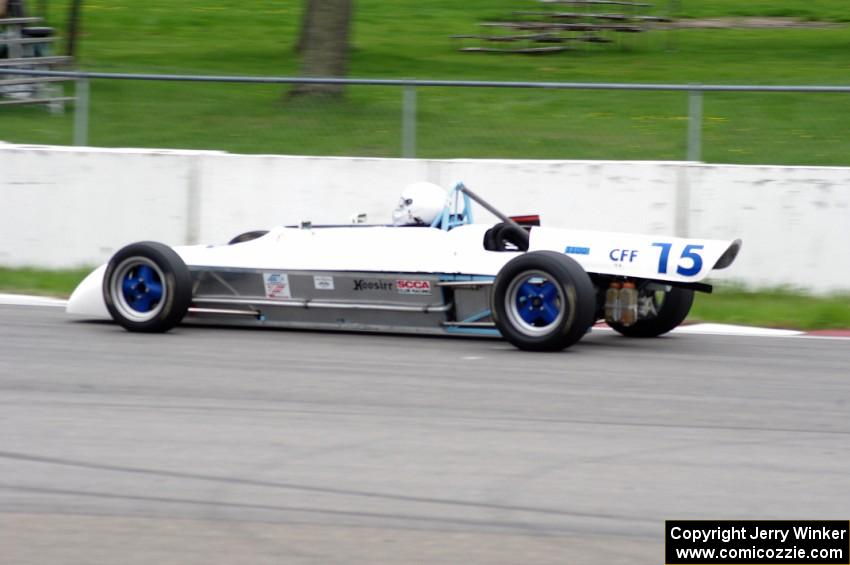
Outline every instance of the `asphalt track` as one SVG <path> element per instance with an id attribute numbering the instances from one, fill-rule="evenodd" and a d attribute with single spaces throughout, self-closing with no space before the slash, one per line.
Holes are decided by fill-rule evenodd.
<path id="1" fill-rule="evenodd" d="M 572 349 L 556 354 L 528 354 L 499 341 L 182 327 L 167 335 L 133 335 L 111 324 L 70 322 L 59 308 L 0 306 L 0 563 L 11 564 L 454 563 L 662 563 L 664 518 L 849 518 L 850 507 L 850 340 L 675 335 L 655 340 L 631 340 L 597 330 Z"/>

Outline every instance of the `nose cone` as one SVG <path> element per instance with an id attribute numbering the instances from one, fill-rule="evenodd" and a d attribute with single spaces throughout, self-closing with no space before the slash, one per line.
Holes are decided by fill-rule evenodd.
<path id="1" fill-rule="evenodd" d="M 102 290 L 102 283 L 106 265 L 103 265 L 88 275 L 76 288 L 69 299 L 66 308 L 66 313 L 90 319 L 109 319 L 110 317 L 103 299 Z"/>

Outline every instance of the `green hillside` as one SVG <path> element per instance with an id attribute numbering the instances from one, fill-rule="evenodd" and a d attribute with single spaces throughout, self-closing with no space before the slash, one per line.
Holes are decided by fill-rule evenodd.
<path id="1" fill-rule="evenodd" d="M 584 45 L 573 52 L 541 56 L 460 53 L 450 35 L 477 33 L 479 21 L 510 19 L 514 10 L 538 9 L 541 4 L 528 0 L 411 1 L 357 0 L 351 77 L 373 77 L 592 82 L 765 84 L 850 84 L 850 27 L 840 22 L 850 18 L 845 0 L 708 1 L 664 0 L 652 8 L 657 15 L 672 9 L 679 18 L 786 16 L 825 22 L 823 27 L 795 28 L 691 29 L 620 35 L 613 45 Z M 218 149 L 238 152 L 386 156 L 400 155 L 401 90 L 387 87 L 351 87 L 342 102 L 289 101 L 283 86 L 97 81 L 92 84 L 91 141 L 92 145 Z M 687 99 L 685 93 L 419 88 L 417 155 L 424 157 L 496 157 L 606 159 L 683 159 L 686 151 Z M 241 3 L 191 0 L 101 0 L 85 2 L 79 64 L 82 69 L 106 71 L 268 75 L 296 75 L 298 67 L 294 46 L 302 2 L 248 0 Z M 705 96 L 704 159 L 709 162 L 850 165 L 850 117 L 847 94 L 710 93 Z M 15 142 L 69 144 L 72 138 L 72 113 L 54 117 L 41 108 L 0 108 L 0 139 Z M 50 24 L 64 29 L 65 2 L 50 2 Z"/>

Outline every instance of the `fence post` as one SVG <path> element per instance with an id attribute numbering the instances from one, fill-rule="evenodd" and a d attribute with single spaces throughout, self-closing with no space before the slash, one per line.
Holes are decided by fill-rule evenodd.
<path id="1" fill-rule="evenodd" d="M 89 80 L 85 78 L 76 79 L 75 86 L 75 94 L 74 125 L 73 141 L 75 146 L 86 146 L 88 142 L 89 112 L 90 92 L 90 87 Z"/>
<path id="2" fill-rule="evenodd" d="M 407 158 L 415 158 L 416 154 L 416 113 L 417 109 L 416 86 L 409 84 L 403 87 L 402 127 L 402 157 Z"/>
<path id="3" fill-rule="evenodd" d="M 702 146 L 701 136 L 702 132 L 703 110 L 703 93 L 699 90 L 689 90 L 689 97 L 688 133 L 687 146 L 687 161 L 701 161 Z"/>

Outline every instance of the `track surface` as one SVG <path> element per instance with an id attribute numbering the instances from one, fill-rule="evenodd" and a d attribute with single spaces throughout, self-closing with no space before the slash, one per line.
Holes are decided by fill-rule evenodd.
<path id="1" fill-rule="evenodd" d="M 662 563 L 664 518 L 847 518 L 850 507 L 850 341 L 681 335 L 654 340 L 631 340 L 598 331 L 561 354 L 526 354 L 498 341 L 183 327 L 167 335 L 132 335 L 112 325 L 68 321 L 60 308 L 0 307 L 0 552 L 3 564 L 460 563 Z"/>

